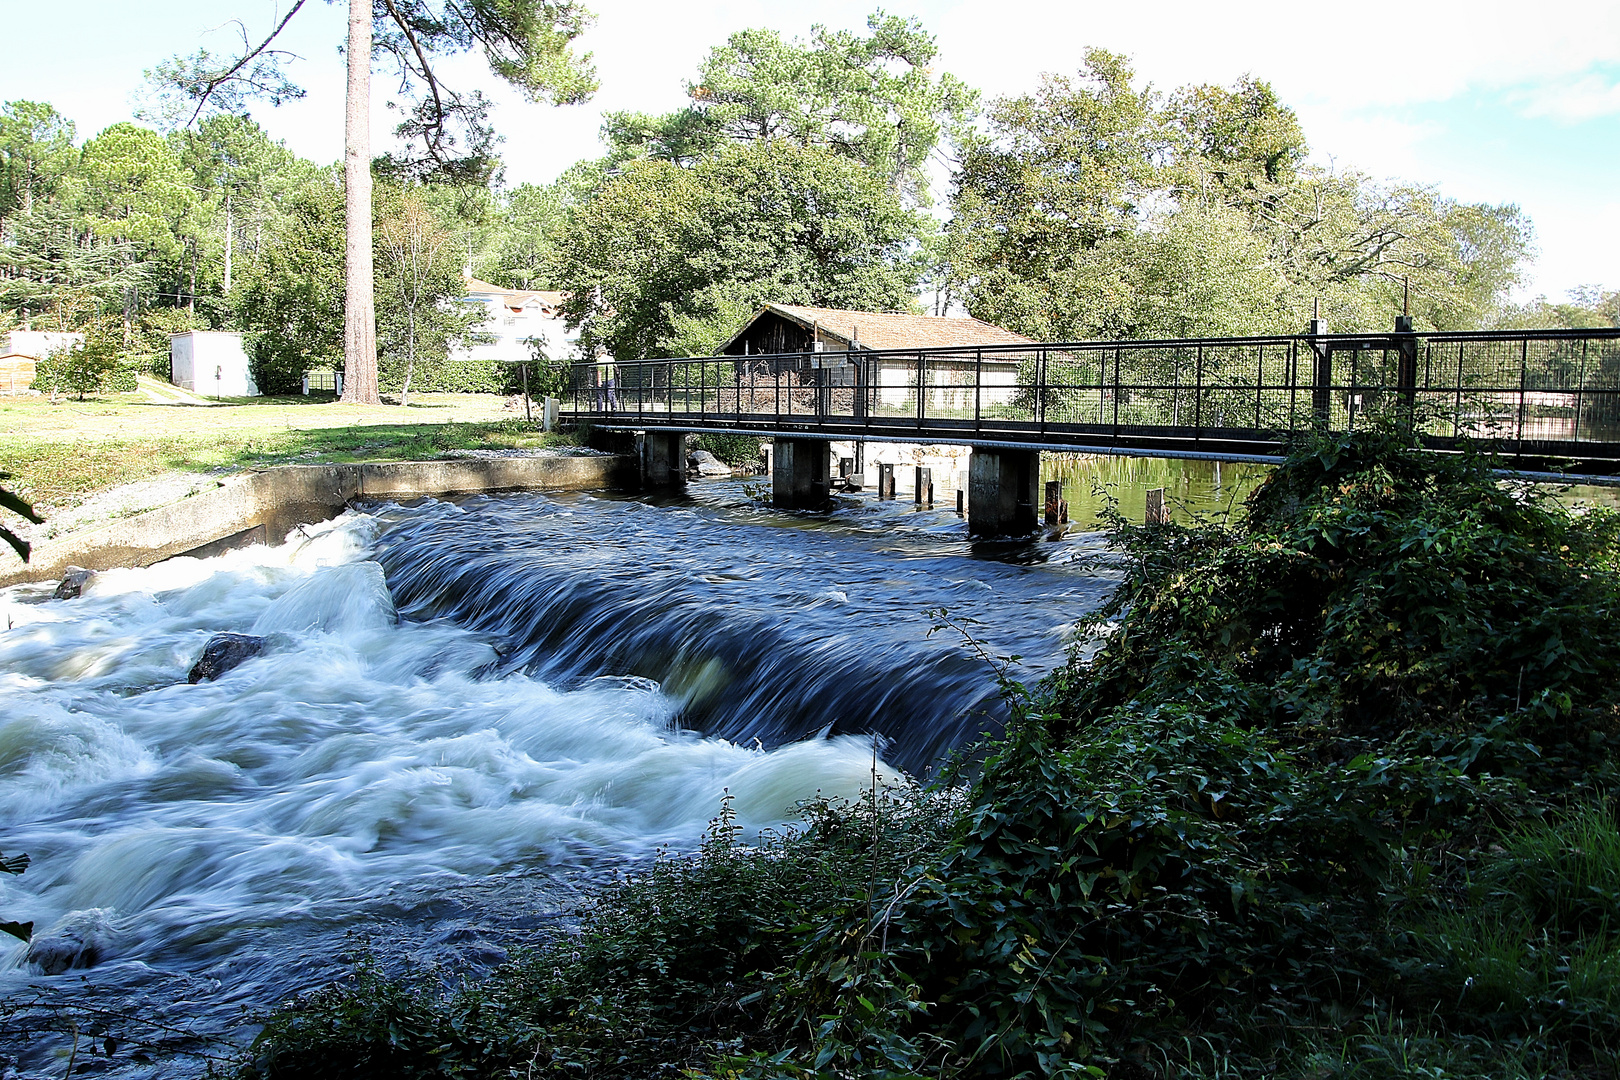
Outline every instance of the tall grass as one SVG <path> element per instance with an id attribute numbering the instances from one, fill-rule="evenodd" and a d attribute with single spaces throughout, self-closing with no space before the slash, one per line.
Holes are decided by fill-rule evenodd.
<path id="1" fill-rule="evenodd" d="M 1511 831 L 1479 859 L 1460 903 L 1432 904 L 1413 922 L 1412 931 L 1424 964 L 1414 979 L 1439 1006 L 1460 1019 L 1499 1032 L 1561 1031 L 1588 1040 L 1595 1050 L 1620 1051 L 1620 826 L 1612 800 L 1599 799 L 1576 805 L 1562 815 L 1534 820 Z"/>

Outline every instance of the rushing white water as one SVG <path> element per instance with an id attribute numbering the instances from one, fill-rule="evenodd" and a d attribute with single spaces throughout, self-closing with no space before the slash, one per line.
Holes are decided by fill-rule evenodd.
<path id="1" fill-rule="evenodd" d="M 398 888 L 566 861 L 582 854 L 639 853 L 666 842 L 692 843 L 729 790 L 741 822 L 760 826 L 792 816 L 796 803 L 816 794 L 855 795 L 871 782 L 872 744 L 854 737 L 794 743 L 766 752 L 673 729 L 674 702 L 646 679 L 598 678 L 564 692 L 520 673 L 489 681 L 474 676 L 496 658 L 488 640 L 446 621 L 398 622 L 380 566 L 368 558 L 376 521 L 353 513 L 278 545 L 101 574 L 78 600 L 40 603 L 28 590 L 12 590 L 0 616 L 9 627 L 0 637 L 0 847 L 34 859 L 25 877 L 0 880 L 0 917 L 35 921 L 37 939 L 80 942 L 93 953 L 79 962 L 191 963 L 244 948 L 271 927 L 344 919 L 360 900 Z M 187 670 L 217 630 L 267 635 L 271 648 L 212 682 L 187 685 Z M 9 968 L 28 970 L 28 946 L 17 941 L 0 958 Z"/>
<path id="2" fill-rule="evenodd" d="M 1073 557 L 1095 542 L 970 545 L 953 514 L 856 499 L 829 517 L 790 517 L 763 510 L 741 484 L 719 483 L 672 502 L 528 494 L 379 508 L 296 530 L 284 544 L 97 575 L 77 600 L 51 601 L 49 585 L 0 590 L 0 850 L 34 859 L 23 877 L 0 876 L 0 919 L 35 923 L 33 947 L 0 935 L 0 1073 L 14 1056 L 26 1077 L 59 1077 L 83 1022 L 156 1047 L 150 1064 L 126 1054 L 96 1063 L 104 1075 L 133 1078 L 201 1075 L 197 1049 L 245 1039 L 241 1016 L 342 975 L 356 931 L 382 956 L 412 970 L 483 971 L 537 933 L 549 933 L 587 879 L 665 846 L 694 847 L 728 792 L 740 824 L 759 829 L 790 819 L 807 798 L 859 796 L 874 780 L 900 781 L 874 748 L 915 771 L 997 721 L 994 679 L 957 637 L 929 635 L 934 608 L 973 620 L 988 650 L 1051 663 L 1062 657 L 1067 626 L 1108 588 Z M 262 636 L 268 649 L 212 681 L 188 684 L 187 672 L 216 632 Z M 6 998 L 35 1002 L 17 1014 Z"/>

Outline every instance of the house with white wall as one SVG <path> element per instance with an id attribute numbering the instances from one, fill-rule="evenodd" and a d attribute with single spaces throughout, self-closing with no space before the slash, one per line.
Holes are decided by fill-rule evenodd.
<path id="1" fill-rule="evenodd" d="M 568 329 L 562 308 L 567 293 L 543 290 L 513 290 L 468 277 L 466 295 L 461 298 L 466 303 L 482 306 L 486 313 L 483 322 L 476 326 L 467 343 L 451 352 L 451 361 L 490 360 L 505 363 L 524 363 L 534 359 L 529 343 L 533 339 L 541 339 L 546 356 L 554 360 L 571 359 L 576 346 L 578 333 Z"/>
<path id="2" fill-rule="evenodd" d="M 1005 329 L 970 317 L 941 317 L 907 313 L 872 312 L 767 303 L 716 351 L 720 355 L 766 355 L 773 371 L 828 369 L 830 386 L 855 386 L 854 361 L 875 350 L 967 349 L 977 346 L 996 347 L 989 354 L 943 353 L 929 356 L 925 390 L 928 408 L 972 413 L 977 408 L 1004 406 L 1016 397 L 1020 372 L 1033 360 L 1038 342 Z M 914 357 L 888 355 L 872 362 L 869 376 L 877 390 L 875 404 L 896 407 L 917 403 L 919 365 Z"/>

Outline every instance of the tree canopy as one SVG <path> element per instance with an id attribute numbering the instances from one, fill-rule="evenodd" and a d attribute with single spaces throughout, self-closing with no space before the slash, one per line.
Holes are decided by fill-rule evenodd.
<path id="1" fill-rule="evenodd" d="M 908 252 L 923 223 L 878 175 L 828 148 L 763 142 L 728 146 L 688 168 L 667 160 L 633 160 L 576 211 L 562 237 L 559 283 L 569 291 L 568 312 L 581 323 L 586 347 L 602 344 L 621 357 L 707 354 L 758 305 L 768 301 L 876 310 L 902 310 L 913 304 L 918 268 Z"/>
<path id="2" fill-rule="evenodd" d="M 932 72 L 938 46 L 917 20 L 876 13 L 868 18 L 866 36 L 815 25 L 809 42 L 786 41 L 775 30 L 743 29 L 712 49 L 694 81 L 687 83 L 688 107 L 662 117 L 622 112 L 607 115 L 602 133 L 614 156 L 646 156 L 689 164 L 727 143 L 779 143 L 825 148 L 849 157 L 887 179 L 896 191 L 919 205 L 928 203 L 927 167 L 932 156 L 964 133 L 978 94 L 953 76 Z"/>
<path id="3" fill-rule="evenodd" d="M 1188 86 L 1164 98 L 1149 88 L 1137 88 L 1125 57 L 1091 49 L 1077 77 L 1045 76 L 1035 93 L 991 103 L 987 128 L 969 143 L 951 202 L 955 287 L 975 315 L 1040 338 L 1187 336 L 1298 330 L 1318 299 L 1331 323 L 1348 329 L 1387 325 L 1409 290 L 1419 326 L 1452 330 L 1484 325 L 1506 301 L 1534 248 L 1531 226 L 1518 207 L 1460 203 L 1422 185 L 1376 182 L 1363 173 L 1309 164 L 1302 126 L 1265 82 L 1247 76 L 1230 87 Z"/>
<path id="4" fill-rule="evenodd" d="M 1533 226 L 1519 207 L 1460 201 L 1435 188 L 1314 162 L 1300 118 L 1259 75 L 1162 91 L 1141 83 L 1127 57 L 1092 48 L 1075 71 L 1038 76 L 1029 91 L 980 104 L 977 92 L 939 68 L 936 41 L 917 20 L 875 12 L 858 31 L 815 26 L 801 39 L 758 28 L 733 32 L 713 47 L 686 84 L 687 104 L 672 113 L 613 112 L 604 119 L 602 155 L 574 164 L 552 183 L 505 185 L 486 101 L 441 79 L 444 57 L 474 52 L 533 99 L 575 102 L 595 86 L 589 58 L 571 50 L 590 17 L 578 4 L 507 0 L 375 0 L 354 10 L 375 22 L 374 59 L 396 82 L 405 150 L 349 162 L 347 174 L 299 158 L 243 113 L 252 103 L 296 94 L 274 32 L 227 57 L 198 54 L 153 69 L 161 131 L 125 121 L 79 143 L 74 122 L 38 100 L 0 103 L 0 307 L 16 325 L 77 329 L 106 314 L 123 322 L 126 357 L 160 370 L 163 334 L 187 326 L 248 330 L 279 387 L 296 385 L 300 366 L 343 366 L 352 381 L 366 375 L 329 321 L 355 305 L 356 280 L 397 300 L 385 266 L 351 253 L 397 226 L 395 194 L 410 191 L 442 265 L 514 289 L 561 289 L 587 349 L 605 346 L 624 358 L 708 352 L 763 302 L 967 313 L 1040 339 L 1225 335 L 1299 331 L 1317 304 L 1333 330 L 1383 330 L 1407 302 L 1418 328 L 1616 325 L 1615 293 L 1596 286 L 1559 301 L 1510 302 L 1536 252 Z M 402 385 L 395 311 L 366 355 Z M 374 178 L 387 197 L 342 231 L 331 215 Z M 447 340 L 428 334 L 422 359 L 431 371 Z M 455 282 L 438 270 L 434 295 L 449 296 Z M 929 187 L 942 176 L 950 183 L 942 205 Z"/>

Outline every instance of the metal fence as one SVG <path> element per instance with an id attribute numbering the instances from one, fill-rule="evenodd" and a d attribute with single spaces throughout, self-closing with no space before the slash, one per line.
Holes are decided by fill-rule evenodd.
<path id="1" fill-rule="evenodd" d="M 1292 434 L 1324 421 L 1334 429 L 1352 429 L 1374 414 L 1401 408 L 1437 443 L 1476 438 L 1509 455 L 1620 460 L 1620 330 L 1312 335 L 1168 341 L 1083 342 L 1014 346 L 736 356 L 575 365 L 562 408 L 575 419 L 618 426 L 703 428 L 943 441 L 1021 441 L 1061 447 L 1188 449 L 1189 444 L 1218 443 L 1228 450 L 1272 451 Z"/>

